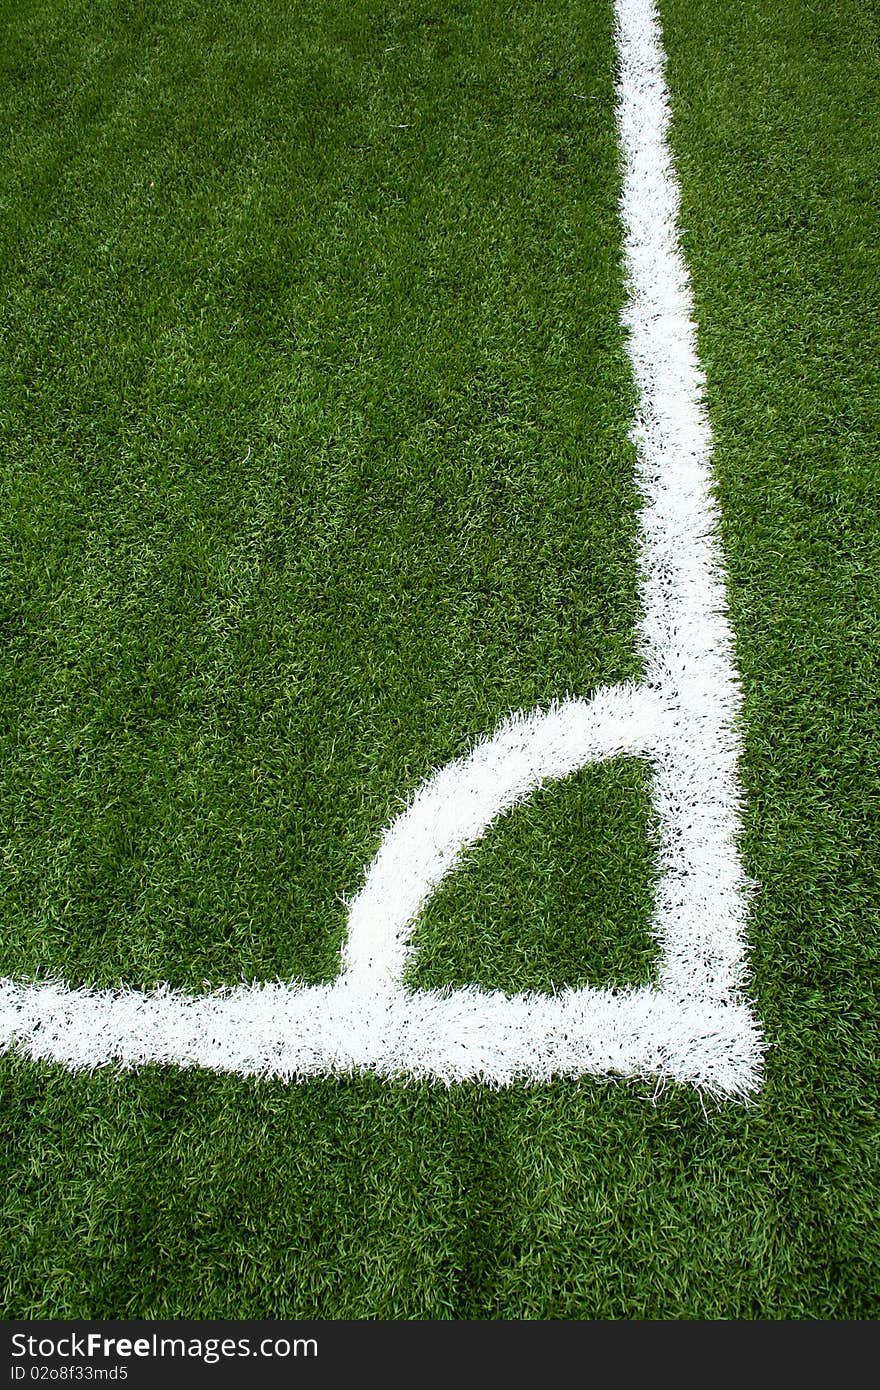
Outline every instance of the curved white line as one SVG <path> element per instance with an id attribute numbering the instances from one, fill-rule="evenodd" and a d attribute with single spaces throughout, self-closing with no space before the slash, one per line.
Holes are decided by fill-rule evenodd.
<path id="1" fill-rule="evenodd" d="M 342 964 L 346 978 L 374 989 L 402 983 L 410 936 L 416 918 L 443 878 L 451 871 L 465 848 L 479 839 L 498 816 L 531 795 L 542 782 L 567 777 L 590 762 L 623 754 L 645 755 L 657 748 L 663 709 L 656 694 L 641 686 L 623 684 L 599 689 L 590 699 L 570 699 L 543 711 L 515 715 L 500 726 L 492 737 L 479 742 L 468 755 L 441 767 L 420 786 L 407 809 L 389 827 L 358 895 L 351 904 Z"/>

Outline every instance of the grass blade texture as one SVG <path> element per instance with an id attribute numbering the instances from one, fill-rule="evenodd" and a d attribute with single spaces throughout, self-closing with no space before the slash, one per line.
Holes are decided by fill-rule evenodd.
<path id="1" fill-rule="evenodd" d="M 352 3 L 3 0 L 0 93 L 4 111 L 0 563 L 3 625 L 0 973 L 142 986 L 334 975 L 350 895 L 402 796 L 506 713 L 640 673 L 635 641 L 637 504 L 628 434 L 635 403 L 618 321 L 622 297 L 611 1 Z M 877 14 L 866 0 L 819 6 L 806 0 L 661 0 L 684 228 L 709 388 L 734 626 L 745 697 L 745 864 L 760 884 L 750 923 L 754 1002 L 771 1044 L 763 1089 L 750 1105 L 705 1105 L 693 1089 L 591 1081 L 493 1091 L 353 1079 L 290 1085 L 166 1069 L 78 1074 L 8 1056 L 0 1061 L 0 1288 L 6 1317 L 853 1318 L 877 1316 L 877 802 L 877 302 Z M 548 789 L 502 822 L 436 896 L 418 929 L 417 981 L 521 988 L 650 980 L 651 832 L 644 768 L 624 759 Z"/>

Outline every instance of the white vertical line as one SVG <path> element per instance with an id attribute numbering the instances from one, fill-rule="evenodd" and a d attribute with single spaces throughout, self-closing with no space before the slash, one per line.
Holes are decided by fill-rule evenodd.
<path id="1" fill-rule="evenodd" d="M 742 985 L 746 885 L 737 847 L 740 832 L 737 770 L 739 698 L 712 487 L 712 435 L 704 404 L 704 379 L 698 356 L 690 280 L 679 243 L 679 189 L 669 144 L 670 109 L 659 18 L 654 0 L 615 0 L 619 73 L 617 117 L 623 168 L 621 207 L 628 292 L 623 321 L 639 398 L 638 416 L 632 435 L 637 453 L 637 480 L 645 501 L 641 519 L 641 627 L 648 684 L 659 692 L 670 715 L 666 742 L 655 759 L 655 800 L 663 831 L 664 876 L 658 896 L 656 928 L 664 948 L 664 985 L 691 998 L 710 985 L 716 999 Z"/>

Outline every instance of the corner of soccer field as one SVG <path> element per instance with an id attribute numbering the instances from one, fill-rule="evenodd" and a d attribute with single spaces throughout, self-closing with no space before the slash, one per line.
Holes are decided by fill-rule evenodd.
<path id="1" fill-rule="evenodd" d="M 0 1312 L 5 1319 L 862 1320 L 878 1317 L 878 1016 L 880 657 L 877 388 L 880 281 L 876 210 L 878 14 L 868 1 L 583 0 L 328 2 L 0 0 L 4 289 L 0 483 L 0 739 Z M 666 148 L 658 52 L 672 111 Z"/>

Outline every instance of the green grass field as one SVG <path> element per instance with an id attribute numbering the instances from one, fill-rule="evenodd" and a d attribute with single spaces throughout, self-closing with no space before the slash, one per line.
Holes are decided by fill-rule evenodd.
<path id="1" fill-rule="evenodd" d="M 421 781 L 509 713 L 638 674 L 631 378 L 618 319 L 623 300 L 612 0 L 296 3 L 1 0 L 3 279 L 0 731 L 0 975 L 193 988 L 254 979 L 332 979 L 352 896 L 390 818 Z M 878 928 L 880 920 L 878 404 L 880 266 L 875 207 L 880 16 L 870 0 L 662 0 L 675 149 L 710 407 L 732 618 L 744 690 L 745 867 L 761 886 L 750 917 L 751 993 L 770 1044 L 764 1087 L 749 1106 L 705 1101 L 692 1089 L 595 1080 L 501 1090 L 354 1079 L 283 1084 L 169 1069 L 78 1074 L 8 1056 L 0 1060 L 0 1284 L 5 1317 L 630 1318 L 860 1318 L 878 1316 Z M 433 899 L 418 928 L 413 982 L 522 989 L 651 981 L 652 825 L 645 767 L 623 758 L 547 788 L 500 823 Z"/>

